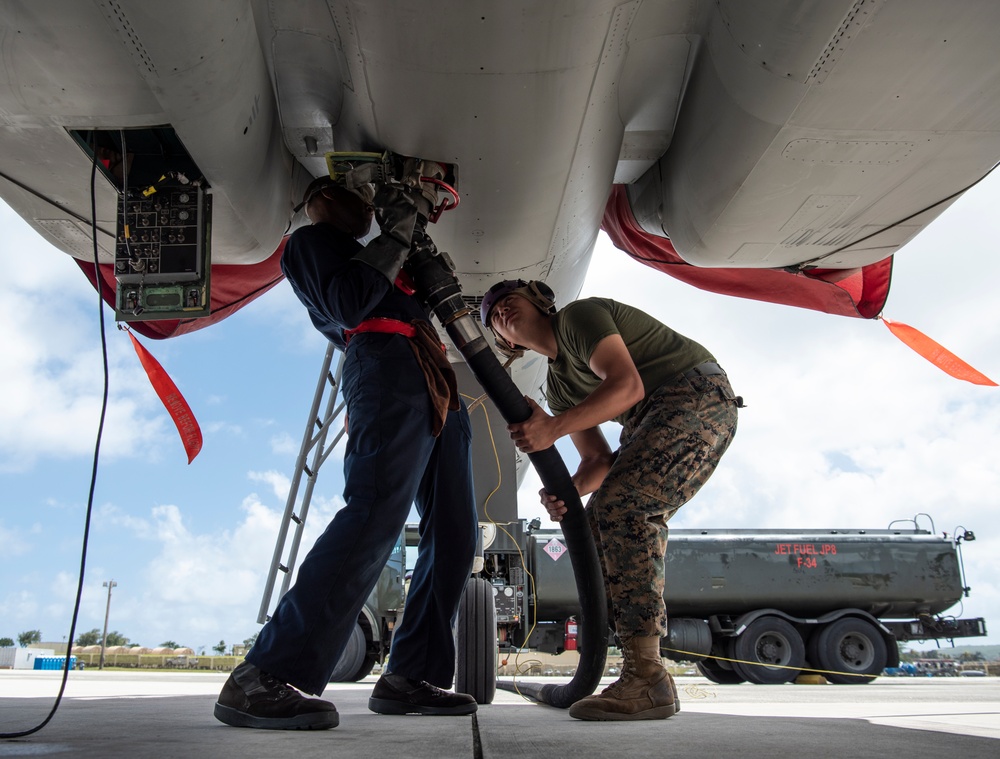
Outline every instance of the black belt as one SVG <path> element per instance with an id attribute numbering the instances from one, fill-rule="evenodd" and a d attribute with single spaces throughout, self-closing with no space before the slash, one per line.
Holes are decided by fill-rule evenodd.
<path id="1" fill-rule="evenodd" d="M 700 376 L 703 377 L 719 375 L 726 375 L 725 371 L 715 362 L 704 362 L 683 373 L 682 376 L 688 379 L 694 379 Z"/>

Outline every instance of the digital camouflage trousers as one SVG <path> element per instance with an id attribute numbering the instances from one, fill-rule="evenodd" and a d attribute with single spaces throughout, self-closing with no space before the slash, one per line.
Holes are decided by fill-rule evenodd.
<path id="1" fill-rule="evenodd" d="M 667 618 L 664 597 L 664 558 L 668 536 L 667 520 L 695 495 L 712 474 L 736 432 L 738 402 L 725 374 L 707 376 L 683 377 L 655 390 L 642 410 L 624 425 L 616 460 L 598 490 L 592 495 L 586 509 L 599 553 L 609 605 L 609 620 L 622 641 L 635 637 L 666 636 Z"/>

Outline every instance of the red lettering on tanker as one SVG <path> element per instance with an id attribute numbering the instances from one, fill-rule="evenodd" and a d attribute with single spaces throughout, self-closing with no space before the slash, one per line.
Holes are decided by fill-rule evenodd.
<path id="1" fill-rule="evenodd" d="M 775 548 L 774 555 L 795 556 L 795 566 L 799 568 L 815 568 L 819 565 L 816 557 L 833 555 L 837 554 L 837 546 L 833 544 L 793 543 L 778 543 Z"/>

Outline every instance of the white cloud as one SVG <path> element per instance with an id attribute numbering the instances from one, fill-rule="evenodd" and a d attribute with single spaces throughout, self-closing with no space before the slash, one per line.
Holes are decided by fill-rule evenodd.
<path id="1" fill-rule="evenodd" d="M 0 601 L 0 618 L 4 619 L 9 626 L 12 621 L 30 620 L 35 619 L 39 606 L 36 594 L 27 589 L 28 588 L 8 588 L 6 594 Z M 14 637 L 13 634 L 4 633 L 3 636 Z M 35 627 L 30 629 L 39 629 Z"/>
<path id="2" fill-rule="evenodd" d="M 49 591 L 44 608 L 45 612 L 52 618 L 59 619 L 65 615 L 65 611 L 75 598 L 79 583 L 78 575 L 72 575 L 67 572 L 58 572 L 49 585 Z M 64 635 L 68 637 L 70 621 L 66 620 L 65 629 L 60 636 Z M 54 633 L 50 632 L 46 637 L 53 641 L 58 640 Z M 91 600 L 93 605 L 96 601 L 92 593 Z"/>
<path id="3" fill-rule="evenodd" d="M 300 444 L 295 441 L 288 432 L 283 432 L 271 437 L 270 442 L 271 452 L 276 455 L 294 455 L 299 452 Z"/>
<path id="4" fill-rule="evenodd" d="M 61 458 L 85 455 L 93 451 L 100 415 L 104 381 L 98 326 L 97 295 L 69 257 L 40 242 L 36 235 L 4 206 L 0 210 L 0 235 L 5 243 L 0 253 L 0 334 L 4 335 L 2 386 L 3 401 L 0 405 L 0 471 L 23 471 L 30 468 L 40 454 Z M 154 457 L 159 449 L 157 442 L 169 424 L 128 340 L 107 319 L 106 326 L 110 380 L 109 401 L 101 452 L 108 457 L 134 456 L 141 450 Z M 14 252 L 28 249 L 49 260 L 42 266 L 25 266 L 23 258 L 15 259 Z"/>
<path id="5" fill-rule="evenodd" d="M 262 482 L 270 485 L 273 493 L 281 502 L 287 499 L 290 487 L 290 480 L 288 476 L 283 473 L 275 471 L 268 471 L 266 472 L 249 472 L 248 476 L 251 481 L 258 482 Z"/>
<path id="6" fill-rule="evenodd" d="M 151 539 L 156 535 L 153 523 L 149 520 L 129 514 L 114 504 L 107 503 L 101 505 L 97 511 L 97 516 L 94 522 L 95 526 L 107 528 L 120 528 L 130 533 L 138 539 Z"/>
<path id="7" fill-rule="evenodd" d="M 256 301 L 252 306 L 240 314 L 248 320 L 267 324 L 271 327 L 280 325 L 288 339 L 282 346 L 282 350 L 292 350 L 296 352 L 319 356 L 324 352 L 329 341 L 312 326 L 305 308 L 295 295 L 290 285 L 286 282 L 281 282 Z"/>
<path id="8" fill-rule="evenodd" d="M 129 576 L 116 576 L 118 586 L 112 592 L 112 627 L 144 645 L 155 645 L 168 637 L 193 647 L 215 645 L 219 639 L 239 641 L 259 629 L 255 622 L 283 508 L 270 506 L 253 493 L 240 503 L 241 519 L 229 530 L 196 531 L 189 510 L 172 504 L 155 506 L 142 517 L 130 516 L 114 505 L 102 505 L 97 518 L 106 530 L 117 529 L 124 539 L 147 542 L 146 558 L 130 569 Z M 36 627 L 39 619 L 49 620 L 44 625 L 55 630 L 64 622 L 68 632 L 69 616 L 76 590 L 76 577 L 63 571 L 46 580 L 42 571 L 18 579 L 20 586 L 0 598 L 0 617 L 9 624 Z M 101 584 L 110 574 L 104 566 L 90 566 L 83 597 L 77 633 L 92 628 L 92 620 L 102 620 L 108 591 Z M 305 527 L 299 554 L 300 561 L 343 503 L 342 499 L 314 497 Z M 256 478 L 271 485 L 277 495 L 288 484 L 279 473 L 267 472 Z"/>

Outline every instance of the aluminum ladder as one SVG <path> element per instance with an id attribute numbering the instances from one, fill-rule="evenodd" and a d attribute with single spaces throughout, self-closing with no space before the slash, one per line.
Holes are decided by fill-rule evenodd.
<path id="1" fill-rule="evenodd" d="M 339 399 L 344 356 L 341 351 L 335 370 L 330 372 L 336 347 L 330 342 L 326 351 L 295 466 L 258 615 L 257 622 L 263 624 L 270 619 L 269 611 L 278 574 L 282 572 L 279 600 L 288 590 L 296 563 L 302 535 L 319 470 L 347 431 L 343 424 L 332 440 L 327 442 L 332 424 L 344 412 L 345 401 Z M 291 544 L 286 554 L 286 544 L 290 529 L 292 533 Z M 299 495 L 304 474 L 306 481 L 300 500 Z M 324 416 L 320 417 L 319 411 L 325 400 Z M 306 465 L 311 452 L 311 463 Z"/>

